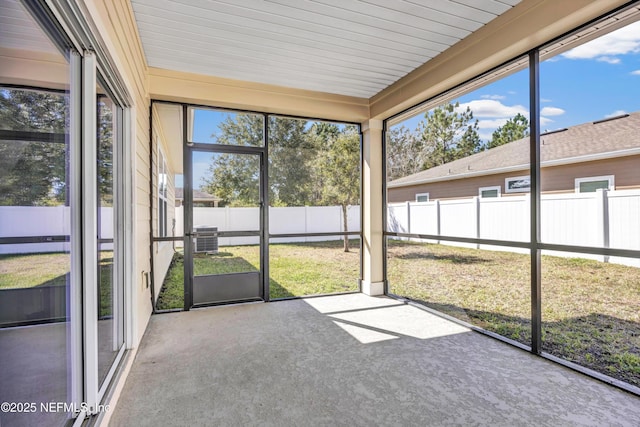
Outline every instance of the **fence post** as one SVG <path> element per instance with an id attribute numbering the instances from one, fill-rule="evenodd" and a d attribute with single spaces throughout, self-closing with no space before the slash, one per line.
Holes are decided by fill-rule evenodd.
<path id="1" fill-rule="evenodd" d="M 480 197 L 476 196 L 472 199 L 474 199 L 475 209 L 475 217 L 476 227 L 475 238 L 479 239 L 480 237 Z M 479 243 L 475 245 L 477 249 L 480 249 L 480 245 Z"/>
<path id="2" fill-rule="evenodd" d="M 608 190 L 604 189 L 597 189 L 596 191 L 599 207 L 598 211 L 601 215 L 600 222 L 601 226 L 602 246 L 609 249 L 610 243 L 610 235 L 609 218 L 608 195 Z M 609 262 L 609 256 L 605 255 L 603 257 L 603 262 Z"/>
<path id="3" fill-rule="evenodd" d="M 440 202 L 438 198 L 436 201 L 435 199 L 436 217 L 436 235 L 439 236 L 441 235 L 441 229 L 440 208 Z M 437 244 L 441 243 L 440 239 L 437 239 Z"/>
<path id="4" fill-rule="evenodd" d="M 407 216 L 407 233 L 411 233 L 411 202 L 409 201 L 406 202 Z"/>
<path id="5" fill-rule="evenodd" d="M 306 234 L 308 231 L 308 206 L 305 205 L 304 208 L 304 230 Z M 303 239 L 304 242 L 308 242 L 308 238 L 305 236 Z"/>

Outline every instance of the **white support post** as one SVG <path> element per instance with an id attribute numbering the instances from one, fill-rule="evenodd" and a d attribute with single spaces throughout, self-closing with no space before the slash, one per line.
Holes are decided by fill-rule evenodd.
<path id="1" fill-rule="evenodd" d="M 363 141 L 363 181 L 362 185 L 363 191 L 362 199 L 363 219 L 362 230 L 363 240 L 363 269 L 362 292 L 368 295 L 384 295 L 384 285 L 383 264 L 384 260 L 383 241 L 383 201 L 382 192 L 383 182 L 382 129 L 382 120 L 371 119 L 362 123 Z"/>

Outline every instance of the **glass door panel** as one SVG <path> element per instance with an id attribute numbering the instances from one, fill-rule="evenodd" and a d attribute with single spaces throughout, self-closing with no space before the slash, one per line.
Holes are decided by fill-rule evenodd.
<path id="1" fill-rule="evenodd" d="M 263 251 L 261 239 L 262 207 L 261 172 L 261 154 L 193 151 L 191 158 L 191 188 L 186 190 L 192 195 L 186 198 L 186 213 L 190 220 L 190 253 L 186 254 L 190 261 L 193 275 L 192 284 L 193 305 L 213 304 L 237 301 L 263 299 L 261 260 Z"/>
<path id="2" fill-rule="evenodd" d="M 97 270 L 98 274 L 98 366 L 100 386 L 102 386 L 124 343 L 123 314 L 123 285 L 118 275 L 118 240 L 116 231 L 117 193 L 116 189 L 117 181 L 115 172 L 118 137 L 118 118 L 119 108 L 106 93 L 102 86 L 97 86 L 97 119 L 98 131 L 97 136 L 98 226 Z"/>

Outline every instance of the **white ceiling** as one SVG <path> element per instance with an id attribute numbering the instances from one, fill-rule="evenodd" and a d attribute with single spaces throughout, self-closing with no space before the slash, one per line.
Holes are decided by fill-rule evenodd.
<path id="1" fill-rule="evenodd" d="M 153 67 L 324 92 L 369 98 L 517 4 L 520 0 L 180 0 L 131 0 L 148 64 Z"/>
<path id="2" fill-rule="evenodd" d="M 38 52 L 42 52 L 59 54 L 59 52 L 18 0 L 0 0 L 0 47 Z"/>

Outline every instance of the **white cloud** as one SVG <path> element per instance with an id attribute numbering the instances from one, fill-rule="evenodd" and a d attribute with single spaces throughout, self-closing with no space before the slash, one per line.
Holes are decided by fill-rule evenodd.
<path id="1" fill-rule="evenodd" d="M 506 118 L 497 118 L 499 119 L 479 120 L 478 123 L 478 127 L 481 129 L 495 129 L 497 128 L 505 125 L 508 119 Z"/>
<path id="2" fill-rule="evenodd" d="M 500 100 L 504 100 L 506 97 L 502 95 L 482 95 L 481 98 L 486 99 Z"/>
<path id="3" fill-rule="evenodd" d="M 605 62 L 611 64 L 619 64 L 621 61 L 621 59 L 616 57 L 604 56 L 600 56 L 602 57 L 597 57 L 596 60 L 600 62 Z"/>
<path id="4" fill-rule="evenodd" d="M 626 111 L 622 110 L 617 110 L 613 112 L 604 116 L 606 118 L 611 118 L 617 116 L 623 115 L 627 113 Z"/>
<path id="5" fill-rule="evenodd" d="M 594 59 L 614 64 L 619 63 L 620 59 L 614 57 L 618 55 L 633 54 L 640 53 L 640 21 L 634 23 L 584 44 L 568 51 L 562 54 L 563 57 L 570 59 Z"/>
<path id="6" fill-rule="evenodd" d="M 496 100 L 490 99 L 485 99 L 483 100 L 474 100 L 467 103 L 460 104 L 457 110 L 459 112 L 464 112 L 468 106 L 473 113 L 474 117 L 487 118 L 509 118 L 514 116 L 519 113 L 528 117 L 529 114 L 527 109 L 522 105 L 507 106 Z"/>
<path id="7" fill-rule="evenodd" d="M 543 107 L 540 114 L 544 116 L 556 116 L 561 115 L 565 113 L 565 110 L 562 109 L 557 107 Z"/>
<path id="8" fill-rule="evenodd" d="M 640 69 L 638 70 L 633 71 L 629 74 L 636 75 L 640 75 Z"/>
<path id="9" fill-rule="evenodd" d="M 541 116 L 540 119 L 540 125 L 543 126 L 547 125 L 547 124 L 555 122 L 551 119 L 546 117 Z"/>

